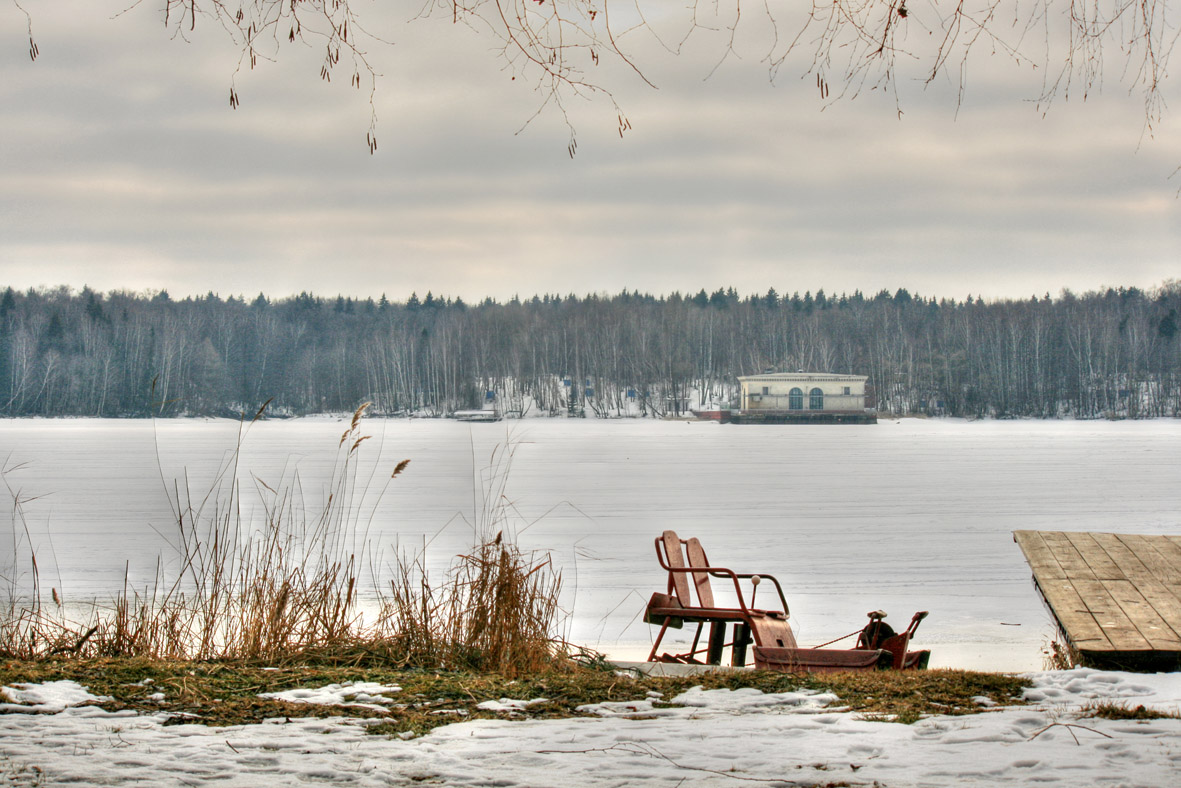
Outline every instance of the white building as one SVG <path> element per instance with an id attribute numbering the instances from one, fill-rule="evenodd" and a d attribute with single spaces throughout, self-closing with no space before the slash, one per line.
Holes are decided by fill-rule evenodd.
<path id="1" fill-rule="evenodd" d="M 740 377 L 740 411 L 771 411 L 797 414 L 802 417 L 825 414 L 864 414 L 866 407 L 866 376 L 797 372 L 793 373 L 768 373 Z"/>

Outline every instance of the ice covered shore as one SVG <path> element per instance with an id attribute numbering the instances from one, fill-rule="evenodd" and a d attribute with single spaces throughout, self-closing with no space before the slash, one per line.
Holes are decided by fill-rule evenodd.
<path id="1" fill-rule="evenodd" d="M 419 738 L 403 739 L 367 736 L 361 719 L 304 719 L 225 728 L 164 724 L 163 716 L 111 713 L 82 704 L 89 695 L 71 682 L 4 688 L 6 704 L 0 704 L 0 776 L 7 785 L 72 785 L 241 786 L 311 784 L 386 786 L 433 784 L 461 786 L 670 786 L 785 785 L 948 786 L 997 785 L 1162 787 L 1175 785 L 1181 765 L 1181 719 L 1109 720 L 1086 717 L 1086 708 L 1102 701 L 1175 713 L 1181 710 L 1181 674 L 1147 675 L 1079 669 L 1035 673 L 1023 706 L 989 709 L 972 716 L 931 717 L 909 726 L 868 720 L 843 709 L 834 695 L 799 692 L 766 695 L 754 690 L 689 690 L 669 708 L 647 702 L 590 706 L 596 717 L 554 720 L 457 722 Z M 370 699 L 382 695 L 381 687 L 366 687 Z"/>

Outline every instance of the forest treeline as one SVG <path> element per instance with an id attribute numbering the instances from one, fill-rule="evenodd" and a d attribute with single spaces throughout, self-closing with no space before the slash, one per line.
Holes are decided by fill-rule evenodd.
<path id="1" fill-rule="evenodd" d="M 1151 291 L 1128 288 L 1018 300 L 934 300 L 900 291 L 833 296 L 768 293 L 742 297 L 732 289 L 660 297 L 625 291 L 616 295 L 548 296 L 468 304 L 459 299 L 412 296 L 404 302 L 301 295 L 278 299 L 207 296 L 172 300 L 166 292 L 138 293 L 6 288 L 0 296 L 0 416 L 249 415 L 269 399 L 271 413 L 295 415 L 347 411 L 368 400 L 377 413 L 439 415 L 493 403 L 503 410 L 553 414 L 663 416 L 703 404 L 727 405 L 736 397 L 737 377 L 773 368 L 868 375 L 873 405 L 884 413 L 1012 417 L 1144 417 L 1181 415 L 1181 282 L 1169 281 Z"/>

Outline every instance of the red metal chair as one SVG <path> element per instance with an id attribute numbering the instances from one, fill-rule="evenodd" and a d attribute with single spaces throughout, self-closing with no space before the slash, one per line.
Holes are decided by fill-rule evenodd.
<path id="1" fill-rule="evenodd" d="M 747 647 L 753 643 L 753 661 L 756 668 L 790 671 L 809 671 L 862 670 L 895 667 L 918 667 L 920 659 L 909 655 L 906 649 L 913 632 L 926 613 L 917 614 L 906 632 L 898 637 L 881 620 L 882 615 L 871 621 L 883 635 L 872 642 L 867 636 L 855 649 L 799 648 L 788 622 L 788 606 L 779 581 L 772 575 L 735 572 L 729 568 L 711 566 L 703 548 L 696 538 L 681 540 L 674 531 L 668 530 L 655 540 L 658 562 L 668 574 L 666 592 L 653 594 L 646 609 L 645 620 L 660 627 L 648 660 L 719 665 L 726 646 L 731 648 L 731 665 L 745 666 Z M 698 626 L 688 652 L 657 654 L 668 628 L 682 628 L 685 622 L 694 623 Z M 738 605 L 722 608 L 716 604 L 710 577 L 729 580 Z M 754 608 L 758 587 L 765 580 L 773 585 L 779 609 Z M 701 635 L 707 622 L 711 627 L 707 647 L 699 648 Z M 726 629 L 733 623 L 733 638 L 726 643 Z M 749 584 L 749 595 L 743 593 L 743 580 Z M 697 605 L 693 602 L 690 585 L 696 593 Z M 704 663 L 697 657 L 707 655 Z"/>

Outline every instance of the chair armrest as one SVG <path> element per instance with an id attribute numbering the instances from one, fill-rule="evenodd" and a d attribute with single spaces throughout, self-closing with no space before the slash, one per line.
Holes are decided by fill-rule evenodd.
<path id="1" fill-rule="evenodd" d="M 774 586 L 785 616 L 791 615 L 780 583 L 774 576 L 756 573 L 736 573 L 727 567 L 687 567 L 681 568 L 665 567 L 670 573 L 670 581 L 672 573 L 699 573 L 704 572 L 712 576 L 731 580 L 738 598 L 739 608 L 745 612 L 750 612 L 752 608 L 747 606 L 739 581 L 741 579 L 750 579 L 757 576 L 761 579 L 770 580 Z"/>
<path id="2" fill-rule="evenodd" d="M 737 577 L 734 572 L 726 568 L 714 567 L 673 567 L 663 566 L 670 574 L 670 585 L 673 572 L 682 574 L 691 573 L 705 573 L 715 577 L 732 579 L 738 598 L 739 609 L 746 613 L 750 613 L 750 609 L 746 604 Z"/>
<path id="3" fill-rule="evenodd" d="M 785 616 L 790 614 L 789 607 L 780 583 L 773 575 L 758 573 L 742 573 L 735 576 L 742 579 L 750 579 L 757 576 L 762 580 L 768 580 L 773 583 Z"/>

